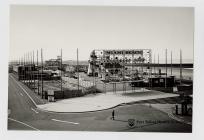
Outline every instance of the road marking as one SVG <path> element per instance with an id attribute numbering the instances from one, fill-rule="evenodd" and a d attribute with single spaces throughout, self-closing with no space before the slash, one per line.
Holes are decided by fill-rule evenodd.
<path id="1" fill-rule="evenodd" d="M 33 100 L 24 88 L 14 79 L 12 75 L 11 76 L 11 77 L 17 84 L 26 94 L 30 99 L 37 108 L 37 105 L 34 100 Z"/>
<path id="2" fill-rule="evenodd" d="M 31 110 L 38 114 L 39 112 L 38 113 L 35 109 L 31 108 Z"/>
<path id="3" fill-rule="evenodd" d="M 76 125 L 80 123 L 66 121 L 59 120 L 55 119 L 51 119 L 51 120 L 59 122 L 67 123 L 71 124 L 75 124 Z"/>
<path id="4" fill-rule="evenodd" d="M 40 130 L 29 125 L 20 121 L 10 118 L 8 118 L 9 120 L 17 122 L 26 126 L 35 130 L 40 131 Z"/>

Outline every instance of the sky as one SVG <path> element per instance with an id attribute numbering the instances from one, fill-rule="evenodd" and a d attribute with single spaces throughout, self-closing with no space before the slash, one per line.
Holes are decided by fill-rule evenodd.
<path id="1" fill-rule="evenodd" d="M 76 60 L 77 56 L 76 53 L 79 48 L 79 60 L 89 60 L 90 52 L 95 49 L 152 49 L 152 59 L 157 61 L 158 54 L 161 64 L 165 59 L 165 49 L 168 49 L 168 63 L 170 60 L 170 53 L 172 50 L 173 56 L 173 62 L 179 62 L 179 51 L 182 50 L 183 62 L 193 62 L 194 26 L 194 9 L 189 7 L 139 7 L 131 6 L 127 7 L 115 6 L 64 6 L 14 5 L 10 5 L 10 47 L 9 60 L 18 60 L 24 56 L 24 54 L 34 51 L 36 56 L 36 51 L 42 48 L 44 60 L 57 57 L 60 53 L 61 48 L 63 52 L 63 60 Z"/>

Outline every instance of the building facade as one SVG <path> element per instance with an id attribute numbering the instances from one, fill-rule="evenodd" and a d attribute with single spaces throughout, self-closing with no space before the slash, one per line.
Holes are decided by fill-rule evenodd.
<path id="1" fill-rule="evenodd" d="M 123 78 L 128 75 L 128 76 L 132 76 L 137 73 L 141 72 L 143 68 L 141 66 L 137 66 L 137 64 L 151 64 L 152 60 L 151 49 L 135 49 L 127 50 L 129 49 L 125 50 L 93 50 L 90 55 L 88 70 L 88 75 L 91 76 L 96 76 L 100 77 L 104 80 L 107 80 L 112 78 L 119 79 Z"/>

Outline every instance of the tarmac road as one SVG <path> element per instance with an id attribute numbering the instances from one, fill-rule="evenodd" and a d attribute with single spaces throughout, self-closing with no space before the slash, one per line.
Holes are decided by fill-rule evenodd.
<path id="1" fill-rule="evenodd" d="M 193 126 L 182 123 L 180 123 L 172 119 L 165 113 L 153 108 L 140 104 L 122 106 L 114 108 L 115 112 L 115 120 L 111 120 L 111 114 L 113 109 L 95 112 L 79 113 L 52 113 L 46 112 L 36 109 L 35 105 L 27 95 L 26 92 L 37 100 L 38 98 L 31 94 L 35 94 L 24 85 L 18 81 L 9 73 L 8 101 L 8 130 L 53 130 L 60 131 L 58 130 L 77 131 L 120 131 L 151 132 L 191 132 Z M 128 119 L 135 119 L 135 127 L 128 127 Z M 158 120 L 163 121 L 158 123 Z M 157 123 L 152 122 L 157 120 Z M 23 86 L 21 88 L 19 84 Z"/>

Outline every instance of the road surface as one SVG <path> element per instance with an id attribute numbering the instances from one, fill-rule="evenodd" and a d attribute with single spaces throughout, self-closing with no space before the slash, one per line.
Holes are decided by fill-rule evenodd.
<path id="1" fill-rule="evenodd" d="M 165 113 L 154 108 L 139 104 L 122 106 L 114 108 L 115 112 L 115 120 L 111 120 L 111 114 L 113 109 L 110 109 L 102 111 L 82 113 L 51 113 L 38 110 L 27 94 L 28 94 L 37 101 L 40 97 L 33 94 L 37 94 L 34 93 L 24 85 L 13 77 L 12 74 L 9 74 L 8 100 L 8 130 L 32 130 L 36 131 L 51 130 L 77 131 L 119 131 L 152 132 L 192 132 L 192 126 L 187 124 L 181 123 L 172 119 Z M 128 125 L 128 119 L 135 119 L 135 127 L 129 127 Z M 43 102 L 40 99 L 39 103 Z M 161 123 L 157 120 L 162 121 Z"/>

